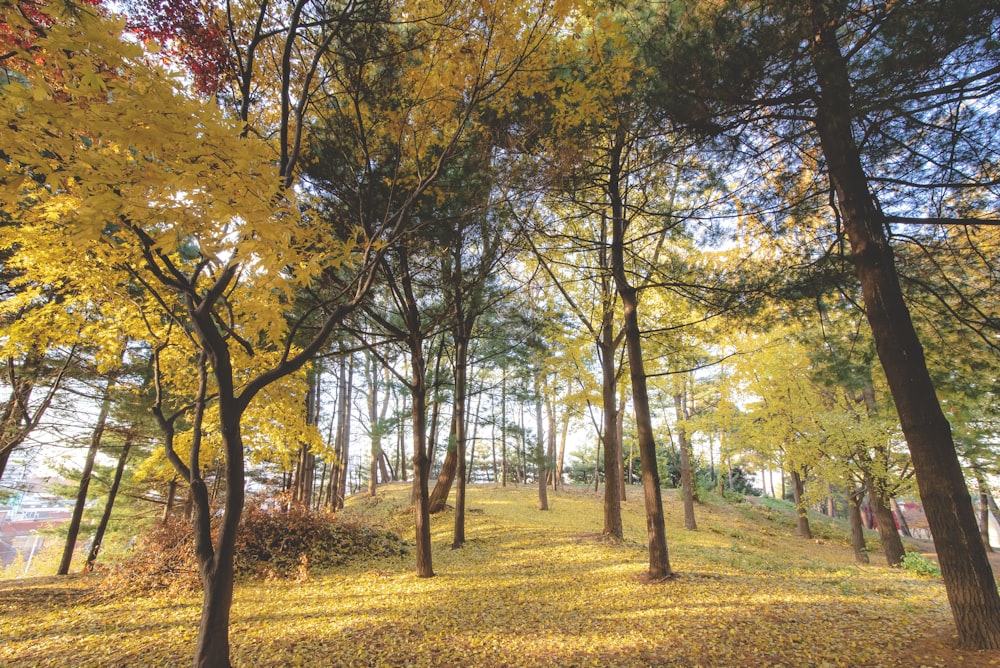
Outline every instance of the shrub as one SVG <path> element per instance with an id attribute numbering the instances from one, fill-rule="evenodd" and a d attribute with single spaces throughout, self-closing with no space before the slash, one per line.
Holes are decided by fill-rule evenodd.
<path id="1" fill-rule="evenodd" d="M 903 557 L 901 563 L 901 567 L 918 575 L 928 577 L 941 577 L 941 572 L 938 564 L 914 552 L 906 552 Z"/>

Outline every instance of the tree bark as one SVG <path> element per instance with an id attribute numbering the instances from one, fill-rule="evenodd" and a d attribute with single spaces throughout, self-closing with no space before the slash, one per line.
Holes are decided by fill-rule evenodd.
<path id="1" fill-rule="evenodd" d="M 176 496 L 177 482 L 176 476 L 169 481 L 166 501 L 164 505 L 164 509 L 161 520 L 165 524 L 168 520 L 173 508 Z"/>
<path id="2" fill-rule="evenodd" d="M 888 566 L 897 568 L 901 565 L 905 550 L 898 532 L 893 514 L 887 503 L 892 502 L 885 493 L 884 486 L 879 484 L 871 473 L 865 472 L 865 483 L 868 488 L 875 517 L 877 528 L 881 539 L 882 547 Z"/>
<path id="3" fill-rule="evenodd" d="M 447 501 L 457 473 L 459 460 L 457 450 L 456 417 L 453 412 L 449 433 L 446 455 L 434 487 L 430 495 L 428 503 L 428 509 L 431 514 L 441 513 L 446 507 Z"/>
<path id="4" fill-rule="evenodd" d="M 792 468 L 790 475 L 792 480 L 793 494 L 797 522 L 796 529 L 796 534 L 803 538 L 812 539 L 811 530 L 809 524 L 807 511 L 804 500 L 804 482 L 802 474 L 796 469 Z"/>
<path id="5" fill-rule="evenodd" d="M 860 564 L 866 564 L 870 563 L 869 557 L 864 536 L 864 530 L 860 510 L 860 503 L 864 493 L 864 489 L 848 493 L 847 503 L 848 507 L 848 516 L 851 533 L 851 540 L 856 562 Z"/>
<path id="6" fill-rule="evenodd" d="M 837 39 L 836 28 L 822 0 L 811 0 L 814 33 L 813 62 L 819 87 L 815 124 L 851 248 L 854 265 L 861 284 L 868 321 L 911 454 L 921 500 L 929 522 L 961 646 L 972 649 L 1000 649 L 1000 595 L 978 531 L 976 520 L 948 423 L 937 399 L 921 346 L 903 298 L 882 214 L 870 190 L 853 136 L 852 117 L 852 93 L 846 63 Z"/>

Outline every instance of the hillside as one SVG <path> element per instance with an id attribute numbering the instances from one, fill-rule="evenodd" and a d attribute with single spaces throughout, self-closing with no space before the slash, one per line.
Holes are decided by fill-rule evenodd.
<path id="1" fill-rule="evenodd" d="M 843 529 L 828 523 L 817 527 L 820 538 L 809 542 L 792 536 L 792 518 L 767 506 L 713 500 L 698 507 L 698 532 L 683 531 L 680 504 L 669 490 L 665 495 L 670 557 L 679 579 L 658 585 L 641 584 L 637 577 L 645 568 L 645 527 L 640 490 L 631 487 L 624 511 L 626 542 L 617 546 L 600 540 L 601 497 L 590 491 L 572 490 L 550 494 L 551 511 L 537 512 L 533 488 L 470 488 L 466 547 L 450 550 L 451 511 L 433 518 L 435 579 L 419 579 L 412 574 L 412 556 L 349 565 L 302 582 L 244 582 L 238 585 L 232 621 L 233 661 L 238 666 L 903 666 L 1000 665 L 1000 653 L 956 652 L 951 647 L 950 615 L 941 581 L 883 567 L 875 553 L 870 567 L 856 567 Z M 173 666 L 189 663 L 201 604 L 197 593 L 110 599 L 93 597 L 101 582 L 96 575 L 59 580 L 48 578 L 0 583 L 3 636 L 0 666 Z M 397 485 L 375 498 L 355 498 L 344 514 L 412 537 L 407 487 Z"/>

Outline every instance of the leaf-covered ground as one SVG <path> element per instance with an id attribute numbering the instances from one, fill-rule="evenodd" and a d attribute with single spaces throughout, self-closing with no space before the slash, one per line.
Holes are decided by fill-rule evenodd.
<path id="1" fill-rule="evenodd" d="M 1000 654 L 955 651 L 949 612 L 942 583 L 878 565 L 856 567 L 841 530 L 826 527 L 813 542 L 794 538 L 789 517 L 763 507 L 715 501 L 698 506 L 699 532 L 684 532 L 676 499 L 668 493 L 665 498 L 671 564 L 681 577 L 663 584 L 641 584 L 637 576 L 646 569 L 645 527 L 640 490 L 632 489 L 625 507 L 626 543 L 618 546 L 600 540 L 601 497 L 587 491 L 550 492 L 551 511 L 537 512 L 533 488 L 470 488 L 466 547 L 451 551 L 452 513 L 433 518 L 435 578 L 421 579 L 412 574 L 412 556 L 342 567 L 304 582 L 249 582 L 238 585 L 232 621 L 232 657 L 237 666 L 565 666 L 1000 666 Z M 0 666 L 178 666 L 190 662 L 199 611 L 199 595 L 156 595 L 108 600 L 91 596 L 100 583 L 93 576 L 0 582 Z M 412 537 L 406 487 L 396 487 L 377 499 L 358 499 L 347 511 Z"/>

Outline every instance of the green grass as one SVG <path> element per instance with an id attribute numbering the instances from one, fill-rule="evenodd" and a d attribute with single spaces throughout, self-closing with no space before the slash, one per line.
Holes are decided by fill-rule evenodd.
<path id="1" fill-rule="evenodd" d="M 952 650 L 950 613 L 941 582 L 898 569 L 855 565 L 845 531 L 833 524 L 822 529 L 822 539 L 796 539 L 781 513 L 712 497 L 697 507 L 698 532 L 684 531 L 679 500 L 671 490 L 664 493 L 671 563 L 679 579 L 655 585 L 642 584 L 638 577 L 647 568 L 642 490 L 631 488 L 623 510 L 626 541 L 617 545 L 600 539 L 602 498 L 588 490 L 573 489 L 549 495 L 551 511 L 537 511 L 534 487 L 500 489 L 486 485 L 469 489 L 466 547 L 451 551 L 452 511 L 432 519 L 435 578 L 423 579 L 413 575 L 412 555 L 354 563 L 312 576 L 306 583 L 245 581 L 238 585 L 232 620 L 232 655 L 235 666 L 293 666 L 911 666 L 1000 665 L 1000 653 L 979 654 Z M 190 663 L 200 606 L 198 593 L 96 599 L 98 577 L 0 582 L 1 666 L 175 666 Z M 395 486 L 374 499 L 354 498 L 344 514 L 413 539 L 408 486 Z"/>

